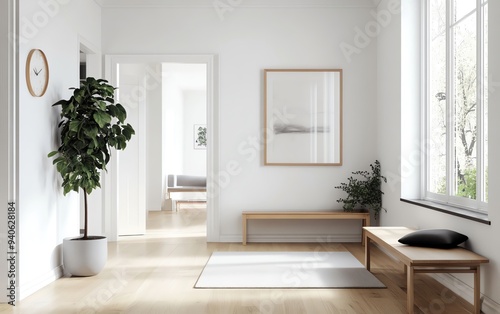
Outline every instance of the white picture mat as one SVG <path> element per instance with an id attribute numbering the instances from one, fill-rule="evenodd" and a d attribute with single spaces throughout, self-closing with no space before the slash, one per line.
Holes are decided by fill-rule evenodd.
<path id="1" fill-rule="evenodd" d="M 342 70 L 266 70 L 265 74 L 266 88 L 265 102 L 266 118 L 266 164 L 319 164 L 340 165 L 342 161 Z"/>

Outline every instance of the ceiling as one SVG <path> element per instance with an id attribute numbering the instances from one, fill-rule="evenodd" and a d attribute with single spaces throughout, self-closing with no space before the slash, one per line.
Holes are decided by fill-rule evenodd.
<path id="1" fill-rule="evenodd" d="M 225 5 L 237 7 L 323 7 L 376 7 L 382 0 L 243 0 L 236 1 L 234 0 L 219 0 L 221 5 Z M 212 0 L 95 0 L 102 8 L 125 7 L 201 7 L 214 8 L 217 4 Z"/>

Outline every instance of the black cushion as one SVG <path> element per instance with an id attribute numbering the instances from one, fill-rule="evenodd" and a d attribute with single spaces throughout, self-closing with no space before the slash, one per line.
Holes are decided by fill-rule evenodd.
<path id="1" fill-rule="evenodd" d="M 413 246 L 429 247 L 440 248 L 452 248 L 466 241 L 468 238 L 467 236 L 457 232 L 451 230 L 445 229 L 427 229 L 423 230 L 419 230 L 411 233 L 404 236 L 398 240 L 401 243 Z"/>

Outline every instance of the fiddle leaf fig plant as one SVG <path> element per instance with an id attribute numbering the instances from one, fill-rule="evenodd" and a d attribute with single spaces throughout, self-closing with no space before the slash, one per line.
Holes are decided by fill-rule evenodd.
<path id="1" fill-rule="evenodd" d="M 73 88 L 73 94 L 69 99 L 56 102 L 53 106 L 61 106 L 61 120 L 59 124 L 61 139 L 61 143 L 58 149 L 49 153 L 48 158 L 55 157 L 53 163 L 63 179 L 62 186 L 64 195 L 70 192 L 82 190 L 84 194 L 84 211 L 85 215 L 83 239 L 89 239 L 88 232 L 88 216 L 87 195 L 100 186 L 100 175 L 102 170 L 105 170 L 110 158 L 111 147 L 120 150 L 126 149 L 127 143 L 135 132 L 132 126 L 125 122 L 127 115 L 125 108 L 114 100 L 114 93 L 116 89 L 105 80 L 89 77 L 80 82 L 80 88 Z"/>
<path id="2" fill-rule="evenodd" d="M 352 211 L 356 209 L 367 209 L 373 211 L 375 219 L 378 219 L 381 210 L 383 209 L 382 204 L 382 195 L 384 194 L 381 188 L 382 181 L 387 182 L 387 178 L 381 175 L 381 167 L 380 163 L 377 159 L 374 164 L 370 164 L 371 171 L 356 171 L 351 173 L 359 177 L 349 177 L 347 183 L 341 183 L 340 186 L 335 186 L 336 189 L 340 189 L 347 193 L 347 198 L 338 198 L 337 203 L 343 203 L 343 207 L 344 211 Z"/>

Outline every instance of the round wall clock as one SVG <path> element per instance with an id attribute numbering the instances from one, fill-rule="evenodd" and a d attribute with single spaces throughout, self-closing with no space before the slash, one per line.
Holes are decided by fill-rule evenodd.
<path id="1" fill-rule="evenodd" d="M 49 69 L 47 60 L 45 55 L 42 50 L 38 49 L 32 49 L 29 53 L 27 58 L 26 65 L 26 80 L 28 89 L 31 95 L 37 97 L 43 96 L 47 89 L 49 80 Z"/>

